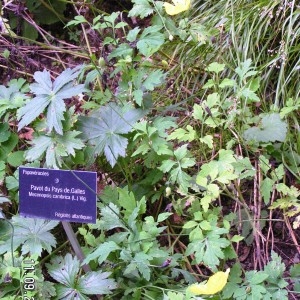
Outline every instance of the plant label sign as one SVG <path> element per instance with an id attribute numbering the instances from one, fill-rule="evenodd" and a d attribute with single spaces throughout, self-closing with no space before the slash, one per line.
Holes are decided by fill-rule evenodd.
<path id="1" fill-rule="evenodd" d="M 28 217 L 83 223 L 96 223 L 96 172 L 78 171 L 58 170 L 39 168 L 35 168 L 19 167 L 19 193 L 20 215 Z"/>

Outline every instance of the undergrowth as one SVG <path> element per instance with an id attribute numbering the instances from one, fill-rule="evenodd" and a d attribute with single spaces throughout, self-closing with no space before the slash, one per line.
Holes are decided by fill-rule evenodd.
<path id="1" fill-rule="evenodd" d="M 84 4 L 68 2 L 74 16 L 66 18 L 66 6 L 42 1 L 38 7 L 30 6 L 34 1 L 25 1 L 30 12 L 50 10 L 49 19 L 33 18 L 24 7 L 17 12 L 23 19 L 22 27 L 15 24 L 16 6 L 9 1 L 5 1 L 0 14 L 1 68 L 4 72 L 16 71 L 19 75 L 0 85 L 0 181 L 1 185 L 0 210 L 0 299 L 226 299 L 298 299 L 300 291 L 299 205 L 300 155 L 298 58 L 299 38 L 299 8 L 296 2 L 269 1 L 193 1 L 174 1 L 175 7 L 169 8 L 163 1 L 133 0 L 130 11 L 105 13 L 88 1 Z M 97 171 L 98 177 L 97 224 L 73 225 L 85 257 L 82 262 L 61 232 L 60 222 L 19 217 L 18 166 Z M 43 25 L 59 21 L 68 36 L 67 42 L 44 29 Z M 19 53 L 27 53 L 34 46 L 42 59 L 37 62 L 16 60 Z M 30 258 L 35 270 L 30 283 L 23 267 Z M 28 66 L 39 65 L 45 57 L 49 62 L 48 68 L 29 71 Z M 90 271 L 84 272 L 83 265 L 89 265 Z"/>

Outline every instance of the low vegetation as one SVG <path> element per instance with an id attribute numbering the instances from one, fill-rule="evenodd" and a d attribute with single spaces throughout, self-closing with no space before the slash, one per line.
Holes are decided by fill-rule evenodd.
<path id="1" fill-rule="evenodd" d="M 300 9 L 297 1 L 232 0 L 206 1 L 175 0 L 171 1 L 138 0 L 109 4 L 104 1 L 27 1 L 21 2 L 5 1 L 0 8 L 0 119 L 0 298 L 5 300 L 16 299 L 149 299 L 177 300 L 192 299 L 298 299 L 300 292 L 300 201 L 300 129 L 299 125 Z M 86 258 L 79 258 L 63 232 L 61 222 L 20 217 L 18 166 L 97 171 L 98 181 L 97 224 L 71 224 Z M 32 259 L 31 282 L 23 266 Z M 83 265 L 89 265 L 90 270 L 84 271 Z"/>

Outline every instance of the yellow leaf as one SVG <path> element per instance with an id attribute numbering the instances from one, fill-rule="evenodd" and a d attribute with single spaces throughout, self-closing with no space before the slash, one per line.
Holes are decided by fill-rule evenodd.
<path id="1" fill-rule="evenodd" d="M 217 293 L 221 291 L 225 286 L 229 275 L 230 269 L 228 268 L 225 272 L 219 271 L 212 275 L 205 284 L 194 284 L 188 287 L 188 291 L 195 295 L 212 295 Z"/>
<path id="2" fill-rule="evenodd" d="M 189 0 L 172 0 L 173 4 L 172 4 L 165 2 L 164 1 L 163 7 L 164 5 L 167 14 L 171 15 L 175 15 L 180 13 L 189 9 L 191 5 L 191 1 Z"/>

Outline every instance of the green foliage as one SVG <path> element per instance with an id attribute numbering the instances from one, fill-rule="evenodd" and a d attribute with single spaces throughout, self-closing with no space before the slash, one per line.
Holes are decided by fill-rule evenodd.
<path id="1" fill-rule="evenodd" d="M 30 84 L 30 89 L 36 96 L 19 109 L 18 114 L 18 121 L 19 119 L 18 128 L 19 130 L 33 121 L 47 108 L 47 116 L 46 121 L 47 127 L 47 131 L 51 132 L 54 129 L 58 134 L 63 135 L 63 129 L 62 122 L 64 119 L 64 113 L 66 110 L 66 106 L 64 102 L 64 99 L 70 98 L 83 92 L 84 89 L 82 84 L 74 86 L 73 82 L 77 77 L 81 71 L 81 65 L 73 69 L 67 69 L 64 71 L 52 82 L 51 77 L 49 72 L 45 70 L 42 72 L 37 71 L 34 75 L 35 83 Z"/>
<path id="2" fill-rule="evenodd" d="M 261 299 L 288 299 L 288 292 L 285 288 L 289 285 L 287 281 L 283 279 L 283 275 L 285 271 L 285 266 L 282 262 L 281 258 L 273 251 L 271 255 L 272 260 L 266 265 L 263 271 L 247 271 L 245 274 L 245 278 L 243 283 L 241 277 L 241 271 L 240 266 L 236 264 L 232 269 L 230 273 L 229 280 L 223 292 L 224 299 L 238 299 L 240 300 L 245 299 L 249 300 L 254 298 Z"/>
<path id="3" fill-rule="evenodd" d="M 75 156 L 75 149 L 82 149 L 84 146 L 83 142 L 77 137 L 81 132 L 75 131 L 69 131 L 61 135 L 56 134 L 44 135 L 35 137 L 32 143 L 34 145 L 26 152 L 25 157 L 29 162 L 39 160 L 45 152 L 46 156 L 46 167 L 58 168 L 62 166 L 62 157 L 66 157 L 70 155 Z"/>
<path id="4" fill-rule="evenodd" d="M 85 67 L 66 68 L 54 80 L 47 70 L 35 72 L 30 85 L 25 79 L 11 80 L 7 86 L 0 85 L 0 299 L 24 297 L 22 262 L 30 257 L 35 258 L 35 290 L 27 293 L 25 297 L 39 297 L 43 299 L 85 299 L 102 294 L 104 299 L 195 299 L 185 293 L 187 285 L 202 280 L 211 271 L 215 272 L 230 266 L 230 277 L 225 289 L 210 299 L 287 299 L 288 293 L 299 292 L 299 267 L 296 263 L 288 271 L 280 256 L 273 252 L 268 264 L 258 257 L 260 270 L 250 270 L 249 257 L 239 264 L 240 252 L 249 249 L 261 254 L 267 261 L 270 255 L 268 250 L 276 241 L 265 240 L 264 233 L 269 232 L 268 239 L 282 235 L 273 222 L 288 224 L 291 219 L 295 230 L 299 227 L 299 193 L 298 184 L 300 163 L 299 152 L 299 90 L 295 75 L 300 60 L 296 58 L 299 26 L 295 23 L 299 11 L 278 2 L 262 4 L 256 1 L 246 4 L 241 1 L 195 1 L 192 9 L 177 17 L 167 15 L 162 1 L 133 0 L 127 24 L 123 12 L 103 13 L 93 2 L 84 7 L 77 3 L 75 11 L 82 13 L 66 24 L 67 30 L 75 39 L 77 52 L 60 46 L 61 51 L 85 61 Z M 99 195 L 97 224 L 74 225 L 85 257 L 82 262 L 71 254 L 64 237 L 55 230 L 56 222 L 22 218 L 18 216 L 18 167 L 25 164 L 36 167 L 92 169 L 98 173 Z M 262 22 L 276 8 L 280 19 L 273 22 L 276 34 Z M 272 59 L 265 54 L 267 48 L 278 44 L 279 40 L 283 42 Z M 59 9 L 55 0 L 52 6 L 46 7 L 61 18 L 65 3 Z M 48 4 L 44 1 L 31 6 L 29 11 L 34 12 Z M 4 50 L 1 62 L 10 60 L 14 53 Z M 84 274 L 80 268 L 87 263 L 93 270 Z M 277 73 L 272 64 L 280 63 Z M 112 187 L 107 187 L 107 180 L 112 180 Z M 200 17 L 191 18 L 195 10 Z M 47 39 L 47 49 L 51 50 L 51 44 Z M 295 235 L 287 225 L 290 235 Z"/>
<path id="5" fill-rule="evenodd" d="M 300 292 L 300 282 L 299 278 L 300 272 L 300 264 L 298 263 L 294 265 L 290 268 L 290 273 L 291 277 L 294 287 L 295 292 L 298 293 Z"/>
<path id="6" fill-rule="evenodd" d="M 146 204 L 145 197 L 137 201 L 132 193 L 125 189 L 118 188 L 118 193 L 114 194 L 114 198 L 111 198 L 112 194 L 107 198 L 103 198 L 104 204 L 100 204 L 101 218 L 97 225 L 92 227 L 105 232 L 115 229 L 119 229 L 104 242 L 99 245 L 95 250 L 88 254 L 83 263 L 88 263 L 92 260 L 97 260 L 98 264 L 103 266 L 113 260 L 115 266 L 113 274 L 124 289 L 126 285 L 132 286 L 132 283 L 137 287 L 131 291 L 138 290 L 139 285 L 143 282 L 158 281 L 155 274 L 159 271 L 159 267 L 170 255 L 168 250 L 160 247 L 157 240 L 160 234 L 165 230 L 166 226 L 159 226 L 159 223 L 164 222 L 172 213 L 160 213 L 156 222 L 152 216 L 142 217 L 146 210 Z M 173 264 L 175 265 L 175 255 Z"/>
<path id="7" fill-rule="evenodd" d="M 177 129 L 168 136 L 167 140 L 172 140 L 176 139 L 180 142 L 185 142 L 189 141 L 190 142 L 195 140 L 197 136 L 197 134 L 193 127 L 189 125 L 187 125 L 186 130 L 183 128 L 179 128 Z"/>
<path id="8" fill-rule="evenodd" d="M 282 122 L 278 113 L 271 113 L 273 114 L 266 115 L 262 117 L 261 121 L 261 125 L 262 126 L 258 127 L 255 126 L 248 129 L 244 132 L 244 138 L 249 141 L 250 140 L 254 140 L 258 142 L 273 142 L 278 141 L 282 142 L 285 140 L 287 132 L 287 126 L 286 122 L 283 121 Z"/>
<path id="9" fill-rule="evenodd" d="M 232 150 L 225 150 L 223 149 L 219 151 L 219 160 L 213 160 L 208 163 L 202 165 L 201 169 L 196 178 L 196 182 L 199 186 L 198 188 L 199 192 L 201 192 L 203 196 L 201 200 L 201 204 L 204 210 L 207 211 L 209 206 L 212 201 L 216 200 L 219 196 L 221 191 L 220 186 L 223 187 L 233 180 L 239 177 L 235 172 L 234 163 L 236 163 L 236 159 L 233 154 Z"/>
<path id="10" fill-rule="evenodd" d="M 145 0 L 133 0 L 134 5 L 132 9 L 130 10 L 129 15 L 130 17 L 134 16 L 138 16 L 142 18 L 144 18 L 148 16 L 154 12 L 153 6 L 151 5 L 152 3 L 151 1 Z"/>
<path id="11" fill-rule="evenodd" d="M 58 222 L 54 221 L 47 221 L 40 219 L 25 219 L 21 217 L 15 216 L 12 219 L 11 223 L 14 228 L 13 235 L 13 251 L 22 245 L 21 249 L 23 255 L 28 253 L 33 254 L 40 256 L 43 249 L 51 252 L 52 248 L 56 246 L 56 241 L 54 236 L 49 231 L 56 226 L 57 226 Z M 12 239 L 11 232 L 7 231 L 5 233 L 5 240 L 2 240 L 0 246 L 0 253 L 11 251 L 11 244 L 8 242 Z"/>
<path id="12" fill-rule="evenodd" d="M 21 157 L 14 151 L 18 143 L 18 135 L 10 130 L 8 123 L 5 123 L 0 125 L 0 131 L 1 129 L 0 138 L 0 143 L 1 147 L 0 148 L 0 159 L 2 163 L 3 167 L 3 171 L 5 168 L 5 162 L 6 162 L 14 166 L 16 162 L 14 160 L 13 161 L 11 156 L 17 156 L 19 161 L 23 162 L 22 155 L 21 156 Z M 3 180 L 4 176 L 1 176 L 1 171 L 0 173 L 0 180 Z M 18 152 L 19 154 L 24 152 Z"/>
<path id="13" fill-rule="evenodd" d="M 127 138 L 123 137 L 122 134 L 126 134 L 131 131 L 136 121 L 142 117 L 143 113 L 141 110 L 131 108 L 126 111 L 120 107 L 112 103 L 94 112 L 88 117 L 80 117 L 80 122 L 79 127 L 83 134 L 83 139 L 88 141 L 94 147 L 93 154 L 98 155 L 104 152 L 105 156 L 112 167 L 115 165 L 119 156 L 125 157 L 126 149 L 128 143 Z"/>
<path id="14" fill-rule="evenodd" d="M 169 160 L 164 160 L 162 164 L 158 169 L 165 173 L 169 172 L 170 174 L 169 180 L 172 184 L 177 183 L 182 190 L 186 192 L 189 186 L 189 182 L 191 181 L 191 178 L 183 169 L 194 166 L 195 164 L 195 160 L 191 156 L 188 150 L 187 149 L 187 145 L 183 145 L 175 150 L 174 152 L 174 156 L 175 160 L 167 159 Z"/>
<path id="15" fill-rule="evenodd" d="M 300 205 L 299 200 L 300 193 L 299 189 L 294 186 L 289 187 L 283 183 L 279 183 L 275 185 L 277 190 L 281 195 L 281 197 L 274 202 L 270 207 L 270 209 L 280 208 L 281 209 L 289 216 L 293 216 L 299 213 L 300 209 Z"/>
<path id="16" fill-rule="evenodd" d="M 14 112 L 21 107 L 22 107 L 28 98 L 28 96 L 24 93 L 28 92 L 28 85 L 24 79 L 19 79 L 17 80 L 11 80 L 9 83 L 8 87 L 6 87 L 2 85 L 0 87 L 0 118 L 4 115 L 9 112 Z M 4 119 L 7 119 L 8 115 L 7 117 L 4 117 Z"/>
<path id="17" fill-rule="evenodd" d="M 155 162 L 155 155 L 161 156 L 164 155 L 172 155 L 172 152 L 168 143 L 166 139 L 166 130 L 173 127 L 177 127 L 176 123 L 174 118 L 170 117 L 157 117 L 151 122 L 143 121 L 137 124 L 135 128 L 137 132 L 134 137 L 135 142 L 141 141 L 137 148 L 131 156 L 143 155 L 147 154 L 146 166 L 150 166 L 151 164 Z"/>
<path id="18" fill-rule="evenodd" d="M 204 215 L 200 212 L 195 212 L 193 220 L 186 223 L 182 228 L 189 230 L 189 236 L 190 242 L 186 250 L 186 255 L 191 255 L 192 253 L 195 257 L 195 263 L 199 264 L 202 262 L 214 271 L 216 271 L 217 267 L 220 263 L 220 259 L 224 259 L 225 257 L 224 250 L 231 244 L 228 240 L 221 236 L 228 233 L 228 228 L 223 228 L 218 226 L 218 221 L 217 216 L 214 211 L 207 211 Z"/>
<path id="19" fill-rule="evenodd" d="M 147 27 L 140 36 L 138 41 L 137 44 L 137 48 L 140 52 L 140 53 L 146 57 L 148 57 L 158 51 L 161 46 L 164 42 L 164 36 L 160 31 L 163 27 L 156 25 L 148 27 Z"/>
<path id="20" fill-rule="evenodd" d="M 107 277 L 111 274 L 108 272 L 90 272 L 85 275 L 78 278 L 78 274 L 80 269 L 80 263 L 77 258 L 73 258 L 71 254 L 67 254 L 65 257 L 57 256 L 52 259 L 50 263 L 46 265 L 49 273 L 51 277 L 60 283 L 60 284 L 56 286 L 56 291 L 58 299 L 90 299 L 85 295 L 106 294 L 110 294 L 112 290 L 116 288 L 117 286 L 115 281 Z"/>

